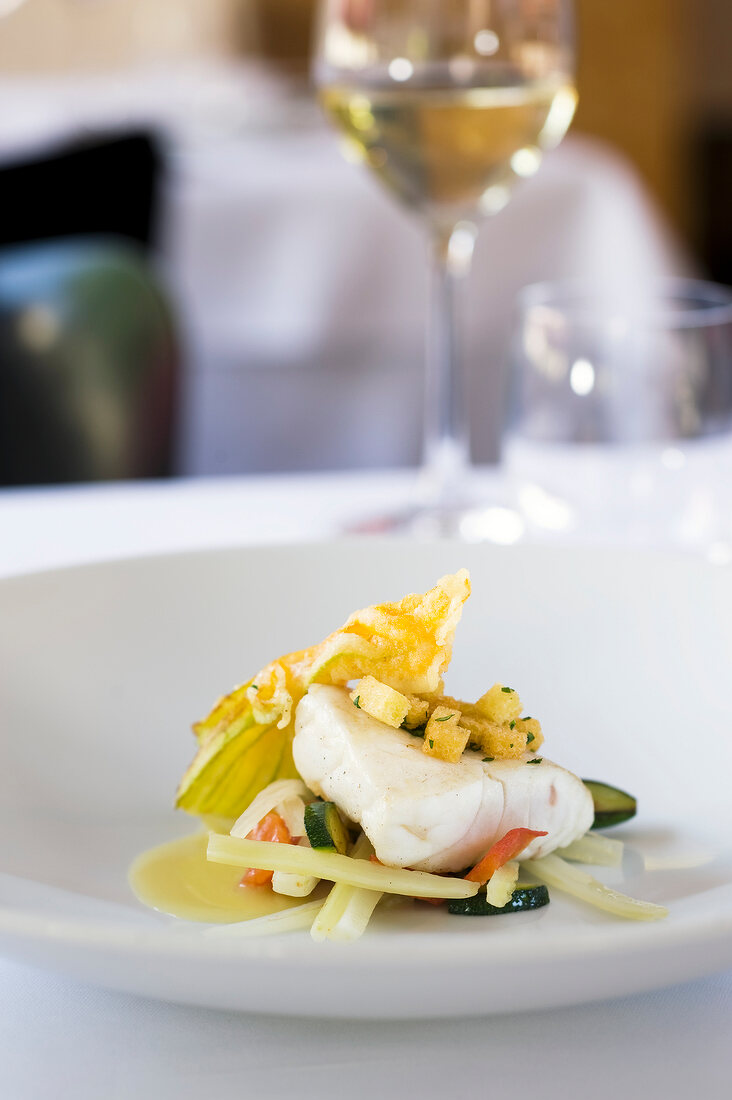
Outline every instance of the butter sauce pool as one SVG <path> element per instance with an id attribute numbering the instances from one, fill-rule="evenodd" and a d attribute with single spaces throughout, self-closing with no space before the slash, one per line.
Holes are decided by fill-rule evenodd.
<path id="1" fill-rule="evenodd" d="M 268 886 L 246 887 L 240 885 L 242 869 L 210 863 L 206 857 L 208 833 L 201 832 L 146 851 L 130 867 L 129 880 L 132 890 L 142 903 L 162 913 L 191 922 L 224 924 L 247 921 L 271 915 L 303 904 L 303 898 L 290 898 L 274 893 Z"/>

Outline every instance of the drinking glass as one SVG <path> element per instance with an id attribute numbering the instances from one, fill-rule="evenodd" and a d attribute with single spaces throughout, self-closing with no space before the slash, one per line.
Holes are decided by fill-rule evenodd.
<path id="1" fill-rule="evenodd" d="M 635 285 L 630 277 L 623 287 L 569 281 L 526 288 L 522 296 L 512 364 L 513 390 L 504 449 L 505 471 L 513 486 L 519 513 L 529 535 L 573 534 L 574 539 L 676 546 L 732 559 L 732 292 L 727 288 L 693 280 L 654 280 Z"/>
<path id="2" fill-rule="evenodd" d="M 480 222 L 505 207 L 517 182 L 536 173 L 545 151 L 561 142 L 575 113 L 577 98 L 573 82 L 573 27 L 570 0 L 323 0 L 314 73 L 323 107 L 343 135 L 347 157 L 369 167 L 391 194 L 424 223 L 430 242 L 434 273 L 428 345 L 423 472 L 419 507 L 411 514 L 384 520 L 381 529 L 412 527 L 427 519 L 438 531 L 457 532 L 471 504 L 467 481 L 470 453 L 456 311 L 458 286 L 469 274 Z"/>

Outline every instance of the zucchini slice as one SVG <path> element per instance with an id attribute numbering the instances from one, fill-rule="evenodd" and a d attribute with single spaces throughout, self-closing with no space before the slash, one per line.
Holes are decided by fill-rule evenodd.
<path id="1" fill-rule="evenodd" d="M 348 833 L 341 819 L 335 804 L 331 802 L 315 801 L 306 807 L 304 817 L 306 833 L 312 849 L 318 851 L 336 853 L 343 855 L 347 853 L 349 845 L 349 838 Z"/>
<path id="2" fill-rule="evenodd" d="M 623 823 L 635 817 L 637 810 L 637 802 L 633 796 L 624 791 L 604 783 L 592 780 L 582 780 L 593 799 L 595 814 L 593 829 L 607 828 Z"/>
<path id="3" fill-rule="evenodd" d="M 547 888 L 543 885 L 526 885 L 518 887 L 513 893 L 511 900 L 504 907 L 497 907 L 488 903 L 485 894 L 481 893 L 472 898 L 450 901 L 448 905 L 448 912 L 453 915 L 470 916 L 490 916 L 538 909 L 548 905 L 550 900 Z"/>

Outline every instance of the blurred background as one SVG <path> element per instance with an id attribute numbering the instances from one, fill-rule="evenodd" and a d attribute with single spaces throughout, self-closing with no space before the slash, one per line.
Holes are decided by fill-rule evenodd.
<path id="1" fill-rule="evenodd" d="M 372 181 L 341 158 L 337 138 L 321 118 L 307 82 L 314 0 L 0 0 L 0 197 L 0 485 L 92 480 L 416 465 L 419 461 L 427 284 L 426 249 L 420 230 Z M 699 274 L 732 284 L 732 4 L 727 0 L 578 0 L 580 109 L 571 136 L 505 211 L 483 228 L 465 309 L 474 458 L 489 463 L 498 453 L 514 302 L 522 286 L 543 279 Z"/>

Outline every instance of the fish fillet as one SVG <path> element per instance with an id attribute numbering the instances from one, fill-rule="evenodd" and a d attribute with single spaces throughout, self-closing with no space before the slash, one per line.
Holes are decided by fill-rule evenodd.
<path id="1" fill-rule="evenodd" d="M 535 839 L 525 852 L 525 858 L 539 858 L 581 837 L 591 827 L 594 817 L 593 799 L 578 777 L 546 759 L 531 765 L 532 753 L 522 759 L 485 762 L 480 752 L 467 751 L 459 763 L 448 763 L 422 753 L 421 739 L 405 731 L 391 729 L 354 706 L 345 688 L 314 685 L 298 705 L 293 749 L 295 765 L 311 791 L 336 804 L 349 819 L 360 824 L 383 864 L 437 872 L 459 871 L 476 863 L 497 840 L 517 826 L 548 832 L 548 837 Z"/>

